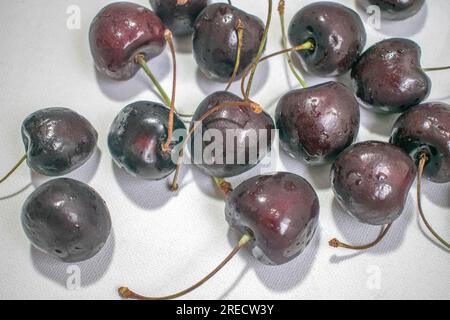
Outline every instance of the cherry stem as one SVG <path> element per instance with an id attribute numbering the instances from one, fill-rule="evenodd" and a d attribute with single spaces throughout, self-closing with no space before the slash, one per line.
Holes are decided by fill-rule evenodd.
<path id="1" fill-rule="evenodd" d="M 241 53 L 243 42 L 243 38 L 244 26 L 241 20 L 239 18 L 236 24 L 236 29 L 238 41 L 237 48 L 237 53 L 235 66 L 231 77 L 229 82 L 225 90 L 225 91 L 229 91 L 230 88 L 232 84 L 235 80 L 240 67 Z"/>
<path id="2" fill-rule="evenodd" d="M 181 161 L 184 155 L 184 150 L 190 138 L 204 120 L 214 113 L 226 107 L 248 107 L 254 112 L 258 114 L 263 112 L 262 107 L 258 104 L 252 101 L 228 101 L 220 104 L 212 108 L 203 114 L 198 121 L 196 121 L 194 125 L 189 132 L 183 143 L 181 150 L 180 149 L 179 157 L 171 187 L 172 191 L 175 191 L 179 189 L 178 180 L 181 165 Z"/>
<path id="3" fill-rule="evenodd" d="M 447 249 L 450 249 L 450 244 L 441 237 L 439 235 L 432 227 L 426 218 L 424 213 L 423 211 L 421 199 L 421 182 L 424 170 L 425 167 L 429 159 L 426 153 L 422 153 L 421 152 L 419 160 L 420 158 L 418 169 L 417 192 L 417 202 L 420 216 L 423 222 L 427 228 L 439 242 L 443 244 Z"/>
<path id="4" fill-rule="evenodd" d="M 425 72 L 429 72 L 440 71 L 449 70 L 450 68 L 450 66 L 446 66 L 446 67 L 428 68 L 423 68 L 424 73 Z"/>
<path id="5" fill-rule="evenodd" d="M 0 180 L 0 184 L 7 180 L 25 161 L 27 159 L 27 155 L 24 155 L 14 167 L 1 179 Z"/>
<path id="6" fill-rule="evenodd" d="M 233 190 L 231 183 L 230 183 L 223 178 L 214 177 L 213 179 L 215 183 L 224 194 L 226 196 L 228 196 Z"/>
<path id="7" fill-rule="evenodd" d="M 372 242 L 366 245 L 357 246 L 353 245 L 346 244 L 341 242 L 337 239 L 333 239 L 329 241 L 329 245 L 332 247 L 337 248 L 343 248 L 353 250 L 366 250 L 376 246 L 378 244 L 379 244 L 388 232 L 392 225 L 393 224 L 389 224 L 385 226 L 384 225 L 378 237 Z"/>
<path id="8" fill-rule="evenodd" d="M 252 70 L 244 97 L 245 100 L 248 100 L 250 96 L 251 90 L 252 85 L 257 66 L 263 54 L 267 41 L 269 31 L 272 18 L 272 12 L 273 2 L 272 0 L 268 0 L 268 14 L 265 28 L 259 49 L 259 50 L 255 59 L 254 64 L 255 67 L 250 70 Z"/>
<path id="9" fill-rule="evenodd" d="M 175 107 L 176 89 L 177 73 L 177 68 L 175 48 L 174 48 L 172 32 L 168 29 L 166 29 L 164 35 L 166 40 L 169 45 L 172 57 L 173 65 L 172 96 L 170 106 L 170 110 L 168 122 L 168 133 L 166 143 L 162 147 L 163 152 L 170 152 L 173 134 L 174 119 Z"/>
<path id="10" fill-rule="evenodd" d="M 284 49 L 288 48 L 287 45 L 287 40 L 285 22 L 285 0 L 280 0 L 279 3 L 278 9 L 279 13 L 280 21 L 282 36 L 282 44 Z M 294 66 L 293 62 L 289 53 L 286 53 L 287 61 L 289 67 L 292 73 L 303 88 L 307 88 L 307 84 L 304 80 L 296 70 Z"/>
<path id="11" fill-rule="evenodd" d="M 232 4 L 231 0 L 228 0 L 229 5 L 232 6 Z"/>
<path id="12" fill-rule="evenodd" d="M 189 0 L 177 0 L 177 5 L 180 6 L 187 4 Z"/>
<path id="13" fill-rule="evenodd" d="M 302 44 L 294 47 L 281 50 L 273 53 L 261 58 L 259 62 L 263 62 L 269 59 L 279 55 L 297 51 L 306 50 L 311 50 L 315 48 L 315 45 L 313 41 L 310 40 Z M 241 81 L 241 91 L 245 98 L 245 82 L 248 75 L 251 69 L 255 69 L 256 68 L 256 64 L 252 64 L 245 71 Z M 247 99 L 248 101 L 248 96 Z"/>
<path id="14" fill-rule="evenodd" d="M 148 300 L 171 300 L 176 299 L 185 295 L 191 292 L 200 287 L 208 281 L 222 269 L 223 269 L 232 258 L 250 241 L 254 238 L 246 233 L 241 239 L 236 246 L 228 256 L 210 273 L 208 275 L 192 286 L 186 289 L 174 294 L 166 296 L 158 297 L 148 297 L 137 294 L 126 287 L 122 287 L 118 289 L 118 292 L 121 297 L 125 299 Z"/>
<path id="15" fill-rule="evenodd" d="M 169 106 L 171 105 L 171 101 L 169 97 L 155 76 L 152 72 L 147 63 L 145 59 L 145 55 L 143 54 L 138 54 L 135 59 L 136 63 L 140 65 L 141 67 L 149 77 L 154 85 L 157 89 L 166 105 Z"/>

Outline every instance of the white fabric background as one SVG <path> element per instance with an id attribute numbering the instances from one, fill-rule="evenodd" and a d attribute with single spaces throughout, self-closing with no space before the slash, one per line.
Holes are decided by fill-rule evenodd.
<path id="1" fill-rule="evenodd" d="M 78 290 L 67 290 L 67 266 L 47 257 L 31 247 L 20 226 L 20 209 L 26 197 L 46 179 L 33 173 L 25 166 L 19 169 L 10 180 L 0 186 L 0 298 L 115 299 L 117 286 L 125 285 L 147 294 L 167 294 L 190 285 L 211 270 L 235 245 L 237 236 L 229 230 L 224 218 L 224 201 L 209 179 L 193 168 L 184 167 L 181 191 L 175 195 L 166 190 L 167 181 L 156 183 L 135 180 L 117 169 L 113 164 L 107 148 L 106 139 L 109 126 L 120 109 L 133 101 L 159 99 L 149 88 L 149 82 L 142 72 L 130 81 L 121 83 L 108 80 L 95 72 L 90 54 L 87 35 L 91 20 L 102 7 L 112 1 L 98 0 L 18 0 L 0 2 L 0 64 L 1 148 L 0 173 L 7 172 L 24 153 L 20 133 L 20 124 L 28 114 L 43 107 L 68 106 L 81 113 L 92 122 L 99 132 L 99 151 L 88 164 L 70 176 L 88 183 L 106 199 L 112 216 L 114 232 L 106 248 L 94 259 L 81 264 L 82 287 Z M 346 299 L 415 298 L 450 298 L 449 254 L 431 242 L 419 228 L 412 189 L 405 211 L 381 245 L 362 254 L 329 248 L 326 241 L 334 237 L 356 243 L 366 242 L 376 236 L 378 229 L 359 224 L 343 213 L 334 200 L 328 179 L 329 167 L 312 169 L 281 154 L 272 168 L 260 168 L 231 180 L 235 185 L 262 170 L 287 170 L 304 176 L 314 185 L 320 197 L 321 205 L 320 229 L 307 251 L 295 261 L 281 267 L 269 267 L 259 264 L 245 249 L 213 280 L 187 297 L 202 299 L 305 299 L 328 298 Z M 430 67 L 450 65 L 450 45 L 449 0 L 432 0 L 417 17 L 401 23 L 383 23 L 381 32 L 367 26 L 368 44 L 393 36 L 411 37 L 423 47 L 423 66 Z M 205 79 L 198 71 L 189 49 L 189 41 L 177 44 L 179 67 L 178 109 L 186 114 L 192 112 L 205 96 L 225 86 Z M 297 84 L 287 71 L 284 59 L 279 57 L 259 67 L 254 88 L 254 99 L 262 104 L 273 114 L 278 98 Z M 427 182 L 424 186 L 424 206 L 432 223 L 445 238 L 450 239 L 450 185 L 433 185 Z M 363 110 L 359 140 L 378 139 L 386 141 L 395 117 L 378 116 Z M 450 103 L 450 71 L 431 74 L 434 86 L 429 99 Z M 170 93 L 170 55 L 167 51 L 149 64 Z M 233 0 L 234 4 L 265 19 L 267 6 L 265 0 Z M 69 30 L 66 26 L 68 5 L 77 5 L 81 8 L 82 30 Z M 280 49 L 280 30 L 278 17 L 275 11 L 267 53 Z M 287 0 L 287 22 L 304 5 L 312 1 Z M 380 289 L 371 287 L 371 276 L 380 273 Z M 312 85 L 326 80 L 307 77 L 308 83 Z M 354 1 L 340 1 L 354 8 Z M 146 0 L 134 1 L 147 6 Z M 239 92 L 236 83 L 232 91 Z"/>

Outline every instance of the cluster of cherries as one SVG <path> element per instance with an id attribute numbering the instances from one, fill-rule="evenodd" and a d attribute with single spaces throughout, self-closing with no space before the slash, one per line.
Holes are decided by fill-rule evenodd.
<path id="1" fill-rule="evenodd" d="M 315 167 L 333 163 L 331 174 L 332 188 L 341 206 L 362 223 L 383 227 L 380 236 L 370 244 L 357 246 L 342 243 L 336 239 L 330 241 L 330 246 L 361 250 L 377 245 L 402 212 L 411 187 L 417 174 L 419 212 L 425 224 L 439 242 L 449 250 L 450 245 L 435 232 L 424 216 L 420 201 L 420 182 L 423 175 L 435 183 L 450 183 L 450 106 L 443 103 L 422 103 L 430 94 L 431 82 L 426 72 L 448 68 L 423 69 L 420 64 L 421 48 L 411 40 L 397 38 L 381 41 L 365 51 L 366 33 L 363 22 L 356 12 L 338 3 L 319 1 L 306 6 L 295 15 L 286 33 L 284 18 L 284 0 L 278 4 L 285 50 L 263 56 L 274 9 L 270 0 L 266 25 L 260 19 L 226 3 L 208 4 L 207 0 L 150 0 L 154 12 L 142 6 L 127 2 L 113 3 L 102 9 L 92 22 L 89 37 L 93 57 L 98 71 L 116 80 L 128 80 L 143 68 L 158 89 L 165 104 L 143 101 L 129 104 L 115 118 L 108 136 L 108 147 L 117 165 L 133 176 L 149 180 L 161 180 L 175 172 L 172 190 L 178 189 L 177 180 L 181 161 L 173 162 L 173 158 L 182 158 L 186 145 L 191 141 L 191 157 L 196 138 L 201 139 L 202 152 L 212 142 L 197 135 L 212 129 L 222 132 L 231 129 L 237 132 L 235 147 L 230 150 L 224 141 L 222 159 L 246 159 L 242 164 L 223 164 L 214 158 L 195 164 L 207 175 L 212 176 L 226 197 L 225 216 L 230 226 L 243 235 L 234 249 L 218 267 L 194 286 L 173 295 L 162 297 L 143 297 L 126 288 L 119 288 L 121 297 L 140 299 L 171 299 L 179 297 L 199 287 L 215 274 L 244 246 L 250 246 L 255 257 L 265 264 L 278 265 L 291 261 L 307 247 L 317 229 L 319 214 L 319 199 L 311 185 L 300 176 L 285 172 L 251 178 L 234 189 L 225 179 L 242 174 L 257 165 L 271 150 L 273 136 L 266 136 L 267 141 L 248 139 L 250 131 L 279 129 L 281 147 L 291 156 Z M 83 183 L 64 178 L 51 180 L 32 193 L 23 207 L 22 220 L 26 234 L 35 246 L 65 262 L 79 262 L 90 258 L 101 250 L 111 231 L 111 219 L 105 203 L 95 191 Z M 82 166 L 93 153 L 97 143 L 97 132 L 86 119 L 69 109 L 51 108 L 35 112 L 23 122 L 22 131 L 26 154 L 2 182 L 25 160 L 34 171 L 48 176 L 62 176 Z M 188 131 L 183 120 L 186 116 L 176 113 L 176 58 L 173 37 L 192 34 L 194 57 L 201 71 L 210 78 L 229 83 L 226 90 L 211 94 L 198 106 Z M 251 96 L 252 81 L 259 64 L 279 54 L 286 54 L 290 68 L 303 88 L 286 93 L 279 101 L 274 121 Z M 369 141 L 354 144 L 360 127 L 360 105 L 378 113 L 403 113 L 394 125 L 390 142 Z M 379 5 L 385 19 L 404 19 L 416 14 L 424 4 L 424 0 L 363 0 L 360 5 Z M 170 99 L 155 77 L 146 62 L 162 53 L 166 44 L 170 46 L 173 62 L 173 90 Z M 310 88 L 297 72 L 290 56 L 291 51 L 297 54 L 304 69 L 312 75 L 323 77 L 339 76 L 351 72 L 355 92 L 334 80 Z M 229 92 L 230 83 L 241 77 L 242 98 Z M 255 161 L 249 158 L 250 143 L 256 143 L 259 151 Z M 293 47 L 287 48 L 288 38 Z"/>

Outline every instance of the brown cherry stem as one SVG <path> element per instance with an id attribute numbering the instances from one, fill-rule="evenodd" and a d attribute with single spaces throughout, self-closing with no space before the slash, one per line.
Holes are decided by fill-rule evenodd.
<path id="1" fill-rule="evenodd" d="M 184 141 L 179 154 L 179 157 L 171 187 L 172 191 L 176 191 L 179 187 L 177 182 L 179 175 L 181 165 L 181 161 L 184 155 L 184 150 L 190 138 L 204 120 L 212 114 L 226 107 L 248 107 L 254 112 L 258 114 L 263 111 L 262 107 L 258 104 L 254 102 L 250 101 L 228 101 L 220 104 L 212 108 L 203 114 L 190 130 L 187 136 Z"/>
<path id="2" fill-rule="evenodd" d="M 378 237 L 372 242 L 366 245 L 362 245 L 358 246 L 346 244 L 341 242 L 337 239 L 333 239 L 329 241 L 329 245 L 332 247 L 337 248 L 343 248 L 353 250 L 366 250 L 376 246 L 376 245 L 380 243 L 385 236 L 389 230 L 391 228 L 392 224 L 387 224 L 389 225 L 384 226 L 381 231 Z"/>
<path id="3" fill-rule="evenodd" d="M 232 75 L 228 84 L 225 90 L 225 91 L 229 91 L 230 88 L 232 84 L 235 80 L 240 66 L 241 54 L 243 42 L 243 38 L 244 26 L 241 20 L 239 18 L 236 24 L 236 29 L 238 42 L 237 47 L 237 53 L 235 66 Z"/>
<path id="4" fill-rule="evenodd" d="M 285 22 L 285 0 L 280 0 L 279 3 L 278 9 L 279 13 L 280 21 L 282 36 L 282 41 L 283 49 L 284 49 L 288 48 L 287 44 L 287 40 Z M 287 62 L 291 72 L 303 88 L 307 88 L 307 84 L 304 80 L 296 70 L 290 55 L 289 53 L 286 53 Z"/>
<path id="5" fill-rule="evenodd" d="M 423 222 L 427 228 L 438 241 L 448 249 L 450 249 L 450 244 L 446 241 L 433 229 L 431 225 L 426 218 L 424 213 L 423 211 L 421 199 L 421 182 L 424 170 L 425 167 L 429 159 L 426 153 L 421 153 L 420 156 L 419 160 L 420 159 L 418 168 L 417 189 L 417 202 L 418 206 L 419 214 Z"/>
<path id="6" fill-rule="evenodd" d="M 158 297 L 148 297 L 140 295 L 125 287 L 118 288 L 118 292 L 121 297 L 125 299 L 148 300 L 171 300 L 176 299 L 185 295 L 193 291 L 198 288 L 204 284 L 220 271 L 247 243 L 254 238 L 246 233 L 241 239 L 236 246 L 228 256 L 210 273 L 208 275 L 192 286 L 188 288 L 177 293 L 166 296 Z"/>
<path id="7" fill-rule="evenodd" d="M 163 152 L 170 152 L 173 134 L 174 117 L 175 109 L 176 88 L 177 74 L 177 68 L 175 48 L 174 48 L 172 32 L 166 28 L 164 35 L 166 40 L 169 45 L 173 61 L 173 65 L 172 96 L 170 105 L 170 109 L 168 123 L 168 133 L 166 143 L 162 147 Z"/>
<path id="8" fill-rule="evenodd" d="M 258 64 L 259 63 L 265 49 L 272 18 L 273 3 L 272 0 L 268 0 L 268 15 L 266 21 L 265 29 L 263 35 L 259 49 L 259 50 L 255 59 L 254 64 L 255 67 L 251 69 L 251 72 L 250 76 L 244 96 L 244 100 L 248 100 L 250 96 L 253 80 Z"/>
<path id="9" fill-rule="evenodd" d="M 285 49 L 275 52 L 263 57 L 259 60 L 259 63 L 267 60 L 276 56 L 292 52 L 304 50 L 310 50 L 314 49 L 315 45 L 313 41 L 309 40 L 303 44 L 293 47 Z M 256 64 L 254 63 L 253 63 L 246 69 L 242 78 L 241 83 L 241 90 L 244 97 L 246 97 L 245 88 L 245 81 L 251 70 L 256 68 Z"/>
<path id="10" fill-rule="evenodd" d="M 214 177 L 213 179 L 215 183 L 225 196 L 228 196 L 233 190 L 232 184 L 228 182 L 223 178 Z"/>
<path id="11" fill-rule="evenodd" d="M 424 73 L 425 72 L 429 72 L 440 71 L 449 70 L 450 68 L 450 66 L 445 66 L 447 67 L 443 67 L 429 68 L 423 68 Z"/>
<path id="12" fill-rule="evenodd" d="M 25 161 L 27 159 L 27 155 L 24 155 L 14 167 L 1 179 L 0 180 L 0 184 L 7 180 Z"/>

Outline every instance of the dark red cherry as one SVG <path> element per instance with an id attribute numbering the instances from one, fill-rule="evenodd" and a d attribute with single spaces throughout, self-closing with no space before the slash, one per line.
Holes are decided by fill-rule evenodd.
<path id="1" fill-rule="evenodd" d="M 65 178 L 52 180 L 39 187 L 28 198 L 23 206 L 21 219 L 25 233 L 35 247 L 64 262 L 77 263 L 92 258 L 102 249 L 108 238 L 111 228 L 111 220 L 109 212 L 104 201 L 98 193 L 87 185 L 81 182 Z"/>
<path id="2" fill-rule="evenodd" d="M 232 75 L 235 67 L 237 57 L 238 45 L 237 31 L 236 27 L 239 20 L 242 22 L 244 28 L 240 64 L 237 76 L 241 76 L 246 68 L 253 62 L 257 55 L 263 37 L 264 29 L 264 24 L 258 17 L 251 15 L 228 4 L 222 3 L 218 3 L 207 6 L 199 16 L 196 21 L 194 26 L 193 47 L 194 56 L 201 71 L 209 77 L 223 81 L 228 81 Z"/>
<path id="3" fill-rule="evenodd" d="M 425 0 L 359 0 L 359 2 L 365 9 L 369 6 L 374 5 L 378 6 L 381 10 L 382 18 L 390 20 L 403 20 L 416 15 L 425 4 Z"/>
<path id="4" fill-rule="evenodd" d="M 115 119 L 110 129 L 108 137 L 108 144 L 111 154 L 117 165 L 133 176 L 150 180 L 160 180 L 171 174 L 175 169 L 179 151 L 178 148 L 182 143 L 183 138 L 186 134 L 186 129 L 184 124 L 175 113 L 174 118 L 174 132 L 169 152 L 163 150 L 163 146 L 166 142 L 168 135 L 168 121 L 170 109 L 158 103 L 141 101 L 129 105 L 123 109 Z"/>
<path id="5" fill-rule="evenodd" d="M 421 55 L 421 49 L 416 43 L 407 39 L 395 38 L 382 41 L 376 44 L 370 48 L 362 55 L 352 71 L 352 76 L 356 93 L 362 105 L 371 110 L 378 113 L 400 113 L 420 103 L 428 97 L 431 89 L 431 80 L 425 73 L 421 67 L 420 61 Z"/>
<path id="6" fill-rule="evenodd" d="M 402 213 L 411 187 L 415 179 L 416 169 L 414 163 L 403 150 L 391 144 L 381 142 L 370 141 L 352 145 L 338 157 L 332 168 L 331 174 L 332 186 L 337 199 L 341 206 L 350 214 L 363 223 L 373 225 L 385 225 L 393 223 Z"/>
<path id="7" fill-rule="evenodd" d="M 87 119 L 67 108 L 48 108 L 37 111 L 26 118 L 23 123 L 21 128 L 23 141 L 25 147 L 27 162 L 30 168 L 39 173 L 46 176 L 60 176 L 71 172 L 78 168 L 88 161 L 94 152 L 97 144 L 98 135 L 97 132 Z"/>
<path id="8" fill-rule="evenodd" d="M 366 42 L 366 32 L 362 21 L 358 14 L 349 8 L 337 3 L 319 1 L 306 6 L 299 11 L 294 17 L 291 22 L 288 33 L 289 39 L 293 46 L 297 46 L 312 40 L 316 47 L 311 50 L 302 50 L 297 53 L 304 68 L 310 73 L 314 75 L 324 77 L 335 76 L 343 74 L 350 70 L 364 49 Z"/>
<path id="9" fill-rule="evenodd" d="M 224 107 L 208 116 L 196 130 L 191 141 L 191 153 L 195 164 L 208 175 L 215 177 L 229 177 L 241 174 L 249 170 L 255 166 L 270 152 L 273 138 L 272 131 L 276 128 L 272 118 L 265 112 L 257 114 L 247 107 Z M 191 130 L 200 118 L 211 109 L 229 101 L 240 102 L 241 98 L 229 92 L 222 91 L 211 94 L 198 107 L 192 119 Z M 213 148 L 214 144 L 221 147 L 209 152 L 208 148 Z M 235 136 L 231 139 L 226 136 L 231 134 Z M 219 144 L 216 138 L 221 139 L 223 143 Z"/>
<path id="10" fill-rule="evenodd" d="M 321 165 L 334 161 L 338 154 L 353 143 L 357 136 L 359 130 L 360 118 L 359 106 L 352 92 L 343 85 L 336 82 L 329 82 L 312 87 L 291 91 L 282 97 L 278 104 L 275 117 L 280 136 L 281 145 L 285 151 L 295 158 L 301 159 L 312 165 Z"/>
<path id="11" fill-rule="evenodd" d="M 405 150 L 418 165 L 421 153 L 427 155 L 427 162 L 423 173 L 432 181 L 436 183 L 446 183 L 450 182 L 450 105 L 442 103 L 427 103 L 412 108 L 402 115 L 395 124 L 392 133 L 391 142 Z"/>
<path id="12" fill-rule="evenodd" d="M 91 51 L 97 70 L 111 78 L 118 80 L 127 80 L 134 76 L 140 68 L 135 59 L 138 54 L 144 54 L 146 62 L 147 61 L 161 54 L 165 46 L 165 40 L 164 35 L 165 27 L 159 17 L 150 10 L 137 4 L 126 2 L 116 2 L 108 5 L 99 12 L 92 22 L 90 27 L 89 36 Z"/>
<path id="13" fill-rule="evenodd" d="M 227 200 L 225 212 L 227 221 L 231 227 L 244 234 L 249 234 L 253 236 L 251 243 L 254 256 L 263 263 L 277 265 L 287 263 L 299 255 L 307 246 L 313 237 L 318 225 L 319 211 L 319 200 L 314 190 L 306 180 L 294 174 L 288 173 L 278 173 L 273 175 L 259 176 L 250 179 L 241 184 L 232 192 Z"/>
<path id="14" fill-rule="evenodd" d="M 190 34 L 193 32 L 193 26 L 196 19 L 201 12 L 208 4 L 208 0 L 150 0 L 150 4 L 155 12 L 161 19 L 167 28 L 168 28 L 177 36 L 182 36 Z"/>

